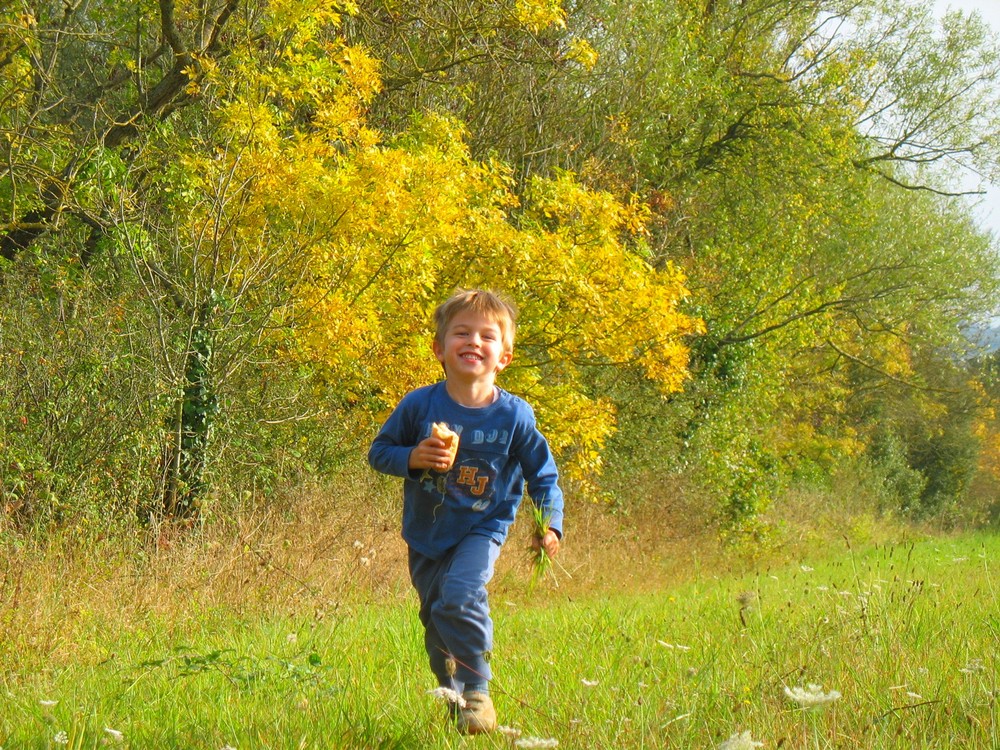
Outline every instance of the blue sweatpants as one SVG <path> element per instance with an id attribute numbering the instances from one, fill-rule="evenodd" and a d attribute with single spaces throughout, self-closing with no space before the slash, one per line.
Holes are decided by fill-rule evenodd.
<path id="1" fill-rule="evenodd" d="M 478 534 L 469 534 L 440 560 L 431 559 L 409 549 L 409 569 L 412 583 L 418 594 L 420 602 L 419 616 L 425 630 L 425 645 L 431 669 L 441 685 L 461 692 L 466 683 L 487 681 L 491 678 L 489 660 L 493 642 L 493 624 L 490 615 L 486 586 L 493 576 L 494 568 L 501 546 L 490 537 Z M 455 663 L 454 679 L 448 673 L 447 661 L 450 657 Z"/>

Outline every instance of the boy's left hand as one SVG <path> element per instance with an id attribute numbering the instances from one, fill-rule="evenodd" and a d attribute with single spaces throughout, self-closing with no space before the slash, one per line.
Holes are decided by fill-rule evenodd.
<path id="1" fill-rule="evenodd" d="M 552 530 L 548 530 L 542 537 L 532 536 L 532 547 L 537 550 L 541 548 L 545 550 L 549 557 L 554 557 L 558 554 L 560 547 L 560 539 L 558 534 Z"/>

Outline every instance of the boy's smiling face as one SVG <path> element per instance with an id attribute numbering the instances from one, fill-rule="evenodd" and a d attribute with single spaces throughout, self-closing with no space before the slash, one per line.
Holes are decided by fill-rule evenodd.
<path id="1" fill-rule="evenodd" d="M 444 367 L 447 377 L 471 382 L 488 380 L 492 382 L 496 375 L 509 364 L 514 356 L 503 341 L 503 330 L 501 324 L 472 310 L 456 313 L 448 325 L 442 341 L 434 340 L 433 347 L 435 355 Z"/>

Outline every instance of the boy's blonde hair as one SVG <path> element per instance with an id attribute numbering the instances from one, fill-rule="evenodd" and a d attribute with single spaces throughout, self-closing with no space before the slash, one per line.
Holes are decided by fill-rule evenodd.
<path id="1" fill-rule="evenodd" d="M 459 288 L 451 297 L 437 307 L 434 313 L 436 328 L 435 340 L 442 345 L 449 324 L 458 313 L 470 311 L 483 316 L 500 326 L 503 346 L 506 352 L 513 351 L 516 327 L 517 307 L 508 299 L 495 292 L 478 289 L 463 290 Z"/>

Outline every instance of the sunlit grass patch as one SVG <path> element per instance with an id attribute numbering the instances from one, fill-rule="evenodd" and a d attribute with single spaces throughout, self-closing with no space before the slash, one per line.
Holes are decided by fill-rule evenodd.
<path id="1" fill-rule="evenodd" d="M 496 638 L 492 695 L 506 732 L 473 740 L 456 734 L 445 704 L 434 697 L 412 594 L 367 603 L 355 601 L 292 616 L 266 611 L 237 613 L 225 606 L 195 608 L 181 617 L 158 614 L 121 624 L 96 612 L 75 635 L 90 639 L 87 649 L 59 648 L 50 663 L 7 661 L 0 686 L 5 698 L 0 716 L 0 747 L 53 748 L 62 731 L 69 747 L 256 748 L 400 747 L 406 748 L 516 747 L 515 742 L 557 742 L 560 748 L 699 747 L 883 747 L 1000 746 L 998 654 L 1000 625 L 996 574 L 1000 542 L 990 536 L 827 553 L 743 576 L 717 575 L 655 593 L 584 596 L 553 590 L 544 595 L 495 600 Z"/>

